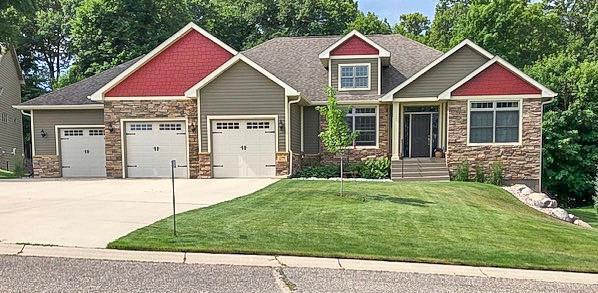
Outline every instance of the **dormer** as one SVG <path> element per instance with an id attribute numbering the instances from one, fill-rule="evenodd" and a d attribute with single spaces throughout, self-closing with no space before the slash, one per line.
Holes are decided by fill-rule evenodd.
<path id="1" fill-rule="evenodd" d="M 381 90 L 381 67 L 389 65 L 390 59 L 390 52 L 370 39 L 358 32 L 354 30 L 337 41 L 318 55 L 322 63 L 328 70 L 329 80 L 328 84 L 338 91 L 339 95 L 379 95 Z"/>

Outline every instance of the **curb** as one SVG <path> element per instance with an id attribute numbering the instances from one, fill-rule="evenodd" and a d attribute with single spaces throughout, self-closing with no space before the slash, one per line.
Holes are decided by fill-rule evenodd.
<path id="1" fill-rule="evenodd" d="M 28 256 L 33 257 L 52 257 L 103 260 L 150 262 L 192 264 L 225 265 L 273 267 L 315 268 L 372 271 L 450 275 L 489 278 L 495 278 L 518 279 L 547 282 L 590 284 L 594 285 L 598 284 L 598 274 L 554 271 L 532 270 L 452 265 L 417 263 L 365 260 L 350 259 L 285 256 L 255 255 L 194 253 L 176 252 L 132 251 L 123 250 L 33 245 L 25 244 L 12 244 L 0 243 L 0 255 Z"/>

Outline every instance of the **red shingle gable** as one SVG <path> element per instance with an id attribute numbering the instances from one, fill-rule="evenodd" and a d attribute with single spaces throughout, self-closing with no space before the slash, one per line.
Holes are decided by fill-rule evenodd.
<path id="1" fill-rule="evenodd" d="M 503 66 L 497 63 L 495 63 L 484 70 L 452 92 L 452 96 L 463 96 L 486 95 L 504 95 L 527 94 L 540 94 L 541 90 L 535 87 Z"/>
<path id="2" fill-rule="evenodd" d="M 379 50 L 369 44 L 360 38 L 355 36 L 352 36 L 344 42 L 331 51 L 330 55 L 379 55 Z"/>
<path id="3" fill-rule="evenodd" d="M 231 58 L 232 54 L 197 31 L 192 30 L 156 56 L 106 93 L 105 96 L 110 97 L 166 96 L 183 96 L 185 91 L 194 85 Z"/>

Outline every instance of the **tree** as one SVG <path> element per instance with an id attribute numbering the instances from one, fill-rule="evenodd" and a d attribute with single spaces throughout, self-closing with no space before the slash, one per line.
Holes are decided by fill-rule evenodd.
<path id="1" fill-rule="evenodd" d="M 327 98 L 327 102 L 326 106 L 319 106 L 317 109 L 326 122 L 326 126 L 319 136 L 326 150 L 332 154 L 340 157 L 340 171 L 341 185 L 340 194 L 343 195 L 343 157 L 348 148 L 357 137 L 357 132 L 350 132 L 346 121 L 347 109 L 340 107 L 337 103 L 335 90 L 331 87 L 327 87 L 325 91 Z"/>
<path id="2" fill-rule="evenodd" d="M 350 24 L 345 32 L 356 30 L 365 35 L 370 34 L 389 34 L 393 32 L 390 25 L 386 19 L 381 19 L 374 13 L 369 12 L 366 14 L 360 13 L 354 21 Z"/>
<path id="3" fill-rule="evenodd" d="M 399 23 L 394 26 L 393 32 L 401 34 L 410 38 L 421 42 L 425 42 L 425 34 L 429 31 L 430 27 L 430 22 L 428 18 L 420 12 L 416 13 L 405 14 L 401 15 Z"/>
<path id="4" fill-rule="evenodd" d="M 26 18 L 26 14 L 27 14 L 34 10 L 34 3 L 30 0 L 0 0 L 0 45 L 7 47 L 10 45 L 15 45 L 19 40 L 20 36 L 19 32 L 22 25 Z"/>
<path id="5" fill-rule="evenodd" d="M 454 46 L 466 38 L 470 39 L 486 49 L 504 58 L 519 68 L 528 65 L 545 56 L 549 56 L 562 50 L 566 43 L 565 32 L 560 24 L 560 19 L 554 11 L 545 10 L 542 3 L 530 3 L 520 0 L 497 0 L 486 3 L 477 1 L 470 5 L 465 14 L 458 20 L 453 28 L 450 45 Z"/>
<path id="6" fill-rule="evenodd" d="M 453 29 L 456 24 L 466 13 L 469 7 L 470 0 L 440 0 L 436 6 L 434 19 L 431 24 L 427 39 L 427 44 L 439 50 L 446 51 L 451 48 L 451 40 L 453 36 Z"/>
<path id="7" fill-rule="evenodd" d="M 580 63 L 568 53 L 562 53 L 541 60 L 526 69 L 527 73 L 540 82 L 556 91 L 559 95 L 554 102 L 548 105 L 543 122 L 544 149 L 543 184 L 551 193 L 556 194 L 562 204 L 569 205 L 580 205 L 590 203 L 593 190 L 594 177 L 598 171 L 598 130 L 598 66 L 598 61 L 587 61 Z"/>

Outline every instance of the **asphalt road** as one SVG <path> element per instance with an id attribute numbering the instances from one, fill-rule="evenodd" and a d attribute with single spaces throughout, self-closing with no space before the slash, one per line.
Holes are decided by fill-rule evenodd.
<path id="1" fill-rule="evenodd" d="M 598 285 L 550 283 L 505 279 L 383 272 L 301 268 L 278 268 L 218 265 L 203 265 L 114 261 L 16 256 L 0 256 L 0 292 L 241 292 L 406 292 L 591 292 L 598 292 Z"/>

